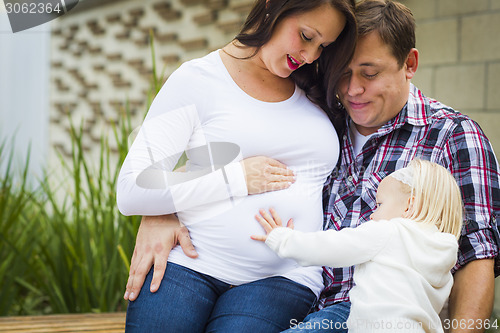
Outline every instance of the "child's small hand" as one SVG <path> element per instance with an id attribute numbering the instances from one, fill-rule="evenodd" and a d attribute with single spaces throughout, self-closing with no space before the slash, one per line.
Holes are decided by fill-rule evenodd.
<path id="1" fill-rule="evenodd" d="M 267 236 L 272 230 L 276 228 L 283 227 L 282 221 L 280 217 L 272 207 L 269 211 L 270 211 L 271 215 L 268 214 L 265 210 L 261 209 L 259 211 L 260 215 L 255 215 L 256 220 L 260 223 L 266 232 L 266 235 L 252 235 L 250 239 L 266 242 Z M 293 223 L 293 219 L 290 219 L 287 224 L 287 227 L 293 229 L 294 227 Z"/>

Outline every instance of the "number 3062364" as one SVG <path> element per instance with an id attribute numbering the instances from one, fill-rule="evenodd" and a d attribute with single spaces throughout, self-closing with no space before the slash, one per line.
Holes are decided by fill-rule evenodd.
<path id="1" fill-rule="evenodd" d="M 8 14 L 14 13 L 17 14 L 21 13 L 26 14 L 42 14 L 59 13 L 64 10 L 61 7 L 60 2 L 54 5 L 50 3 L 5 3 L 6 10 Z"/>
<path id="2" fill-rule="evenodd" d="M 499 325 L 498 324 L 498 319 L 493 320 L 485 319 L 487 320 L 479 319 L 476 320 L 472 319 L 445 319 L 442 323 L 444 329 L 498 329 Z"/>

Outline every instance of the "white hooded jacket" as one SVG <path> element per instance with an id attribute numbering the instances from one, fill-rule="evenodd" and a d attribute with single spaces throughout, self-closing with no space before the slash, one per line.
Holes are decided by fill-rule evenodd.
<path id="1" fill-rule="evenodd" d="M 336 267 L 346 267 L 355 265 L 353 278 L 355 285 L 350 292 L 351 310 L 347 324 L 350 333 L 361 332 L 444 332 L 438 315 L 449 296 L 453 283 L 453 279 L 450 271 L 457 259 L 458 243 L 453 235 L 439 232 L 434 225 L 416 222 L 405 218 L 396 218 L 390 220 L 366 222 L 356 228 L 346 228 L 339 231 L 333 230 L 310 233 L 305 233 L 286 228 L 277 228 L 269 234 L 265 243 L 281 257 L 295 259 L 301 266 L 320 265 Z"/>

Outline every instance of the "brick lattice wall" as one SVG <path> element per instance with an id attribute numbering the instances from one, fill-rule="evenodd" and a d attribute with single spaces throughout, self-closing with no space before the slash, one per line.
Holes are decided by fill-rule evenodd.
<path id="1" fill-rule="evenodd" d="M 110 128 L 122 114 L 127 100 L 134 117 L 134 124 L 139 126 L 144 113 L 153 65 L 148 33 L 153 30 L 155 37 L 155 49 L 157 72 L 165 78 L 183 62 L 206 54 L 225 45 L 237 34 L 253 3 L 253 0 L 173 0 L 169 1 L 147 0 L 124 0 L 84 10 L 71 12 L 52 23 L 50 138 L 51 151 L 50 164 L 57 167 L 58 161 L 54 152 L 58 150 L 68 157 L 71 149 L 68 134 L 70 126 L 66 115 L 70 114 L 76 124 L 83 122 L 85 151 L 97 154 L 101 136 L 105 132 L 111 133 Z M 112 151 L 116 151 L 115 143 L 111 142 Z"/>
<path id="2" fill-rule="evenodd" d="M 402 0 L 414 13 L 417 23 L 417 47 L 420 52 L 420 66 L 413 81 L 426 95 L 437 99 L 470 116 L 479 123 L 490 139 L 496 152 L 500 152 L 500 99 L 499 89 L 500 85 L 500 0 Z"/>

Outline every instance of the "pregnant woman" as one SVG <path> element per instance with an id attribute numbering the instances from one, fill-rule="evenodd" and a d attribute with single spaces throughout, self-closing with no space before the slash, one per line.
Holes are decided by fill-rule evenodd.
<path id="1" fill-rule="evenodd" d="M 137 299 L 129 303 L 127 314 L 127 332 L 278 332 L 289 327 L 291 319 L 303 320 L 323 287 L 321 267 L 300 267 L 292 260 L 281 259 L 263 244 L 251 241 L 250 235 L 259 233 L 261 227 L 252 220 L 258 208 L 270 206 L 295 218 L 295 228 L 306 232 L 322 230 L 322 212 L 321 189 L 337 162 L 339 151 L 337 134 L 331 120 L 335 117 L 337 81 L 353 53 L 356 31 L 352 0 L 258 0 L 242 30 L 230 44 L 201 58 L 186 62 L 171 75 L 156 97 L 123 164 L 118 181 L 118 207 L 124 215 L 158 215 L 175 213 L 188 230 L 199 257 L 189 258 L 179 248 L 174 248 L 170 254 L 164 278 L 157 292 L 151 293 L 146 282 Z M 285 189 L 260 194 L 248 180 L 252 172 L 252 156 L 265 155 L 284 163 L 294 172 L 295 182 Z M 184 173 L 171 172 L 184 151 L 189 160 Z"/>

